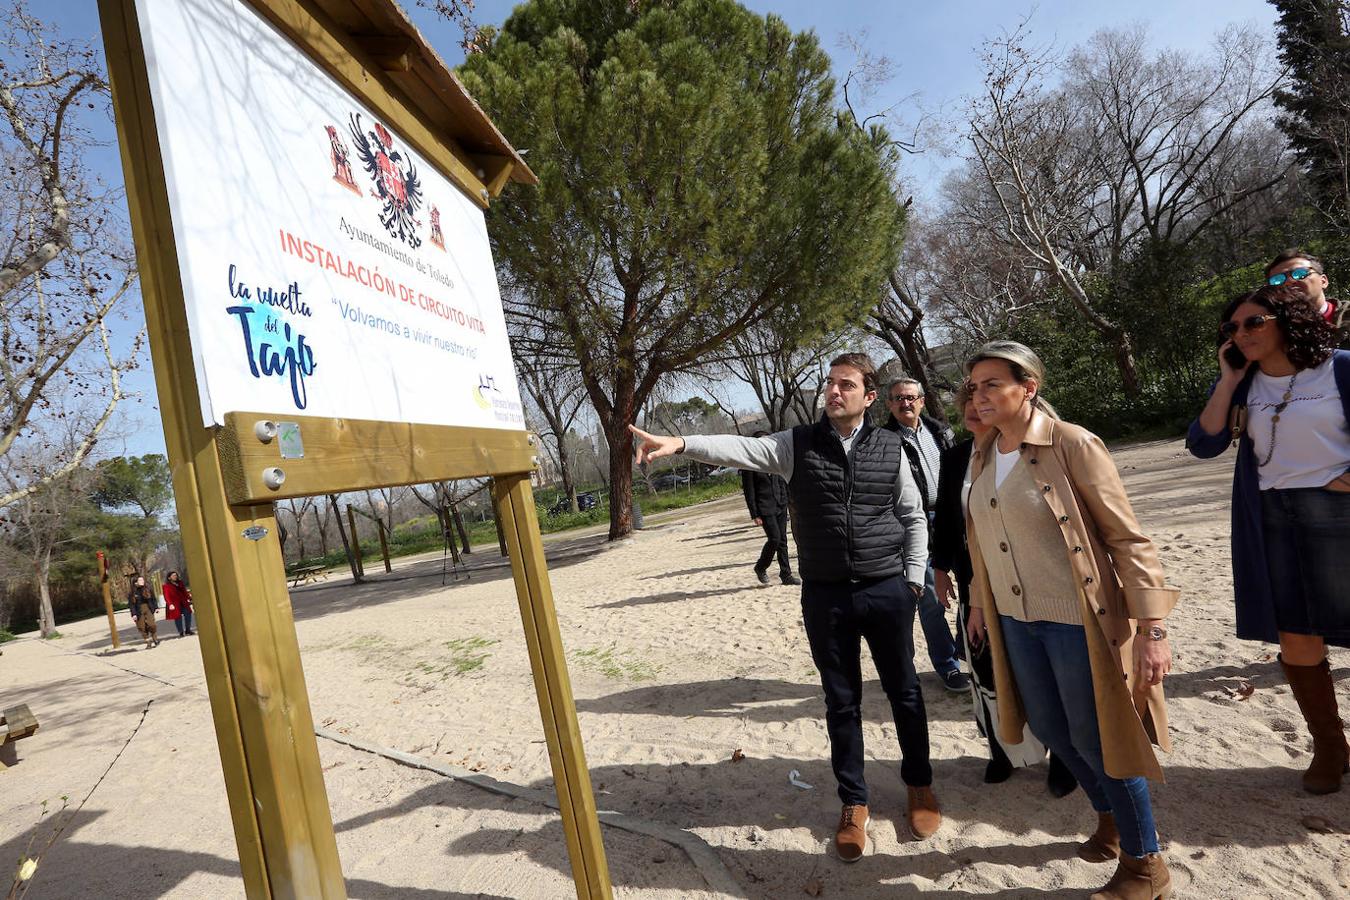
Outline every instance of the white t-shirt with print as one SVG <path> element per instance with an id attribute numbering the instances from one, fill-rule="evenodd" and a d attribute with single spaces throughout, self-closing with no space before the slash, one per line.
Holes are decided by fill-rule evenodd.
<path id="1" fill-rule="evenodd" d="M 1317 487 L 1323 486 L 1350 468 L 1350 432 L 1335 379 L 1332 357 L 1318 366 L 1300 371 L 1293 379 L 1292 397 L 1275 425 L 1274 452 L 1268 464 L 1258 469 L 1260 490 Z M 1273 417 L 1291 383 L 1291 376 L 1270 376 L 1259 371 L 1253 378 L 1248 399 L 1247 431 L 1253 442 L 1258 464 L 1270 454 Z"/>

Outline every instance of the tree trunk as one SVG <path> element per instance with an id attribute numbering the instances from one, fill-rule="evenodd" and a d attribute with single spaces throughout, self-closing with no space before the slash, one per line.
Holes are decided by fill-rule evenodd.
<path id="1" fill-rule="evenodd" d="M 1116 363 L 1122 379 L 1122 383 L 1126 396 L 1132 399 L 1137 398 L 1142 391 L 1134 354 L 1133 343 L 1129 334 L 1122 329 L 1118 329 L 1114 332 L 1107 335 L 1112 344 Z"/>
<path id="2" fill-rule="evenodd" d="M 338 505 L 336 494 L 330 494 L 328 497 L 332 513 L 348 560 L 354 583 L 361 583 L 362 580 L 354 554 L 345 529 L 342 522 L 342 517 Z"/>
<path id="3" fill-rule="evenodd" d="M 56 632 L 49 583 L 50 559 L 51 553 L 49 548 L 40 553 L 35 563 L 35 572 L 39 593 L 39 620 L 40 634 L 42 638 L 47 638 Z"/>
<path id="4" fill-rule="evenodd" d="M 462 553 L 466 555 L 471 553 L 471 549 L 468 531 L 457 506 L 451 505 L 450 510 L 455 528 L 459 535 L 462 548 Z"/>
<path id="5" fill-rule="evenodd" d="M 577 491 L 572 477 L 569 454 L 565 446 L 565 437 L 558 439 L 557 457 L 559 472 L 563 490 L 568 502 L 570 512 L 578 512 Z"/>
<path id="6" fill-rule="evenodd" d="M 632 419 L 631 408 L 626 415 L 617 413 L 604 424 L 609 451 L 610 527 L 608 540 L 620 539 L 632 533 L 633 529 L 632 511 L 633 463 L 633 451 L 632 436 L 626 426 Z"/>
<path id="7" fill-rule="evenodd" d="M 315 503 L 314 510 L 321 548 L 321 555 L 325 557 L 328 555 L 328 548 L 325 517 L 321 515 L 320 508 L 322 503 Z"/>

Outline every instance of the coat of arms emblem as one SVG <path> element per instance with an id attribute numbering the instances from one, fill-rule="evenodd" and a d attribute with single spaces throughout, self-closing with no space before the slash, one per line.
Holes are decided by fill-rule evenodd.
<path id="1" fill-rule="evenodd" d="M 430 209 L 430 243 L 443 251 L 445 248 L 444 236 L 441 225 L 441 216 L 439 208 L 433 204 Z"/>
<path id="2" fill-rule="evenodd" d="M 415 250 L 423 242 L 416 229 L 422 224 L 414 217 L 422 202 L 422 189 L 416 170 L 411 161 L 402 151 L 394 149 L 392 134 L 381 124 L 376 122 L 371 130 L 363 130 L 360 114 L 352 114 L 351 129 L 358 157 L 376 186 L 371 195 L 384 202 L 379 217 L 381 223 L 392 236 L 401 240 Z"/>
<path id="3" fill-rule="evenodd" d="M 334 171 L 333 180 L 360 196 L 361 192 L 355 182 L 351 166 L 347 147 L 334 126 L 328 125 L 326 129 L 330 142 L 330 156 Z"/>

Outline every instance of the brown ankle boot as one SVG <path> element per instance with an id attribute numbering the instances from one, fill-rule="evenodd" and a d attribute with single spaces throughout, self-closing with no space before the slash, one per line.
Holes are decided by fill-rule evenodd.
<path id="1" fill-rule="evenodd" d="M 1086 862 L 1103 863 L 1117 860 L 1120 855 L 1119 834 L 1112 812 L 1098 813 L 1099 820 L 1097 828 L 1093 835 L 1077 847 L 1077 855 Z"/>
<path id="2" fill-rule="evenodd" d="M 842 810 L 835 840 L 836 851 L 841 861 L 854 862 L 861 858 L 866 850 L 867 842 L 866 826 L 869 818 L 868 807 L 864 805 L 845 805 Z"/>
<path id="3" fill-rule="evenodd" d="M 1161 853 L 1149 854 L 1140 860 L 1122 852 L 1116 873 L 1101 890 L 1091 894 L 1090 900 L 1166 900 L 1172 896 L 1172 888 L 1170 874 Z"/>
<path id="4" fill-rule="evenodd" d="M 938 830 L 942 819 L 939 804 L 930 786 L 919 787 L 909 786 L 907 790 L 908 798 L 907 819 L 911 832 L 916 839 L 921 840 L 928 838 Z"/>
<path id="5" fill-rule="evenodd" d="M 1343 775 L 1350 770 L 1350 746 L 1347 742 L 1342 721 L 1338 713 L 1336 697 L 1328 661 L 1324 659 L 1320 664 L 1312 666 L 1297 666 L 1288 664 L 1281 658 L 1281 665 L 1313 739 L 1313 760 L 1303 779 L 1304 790 L 1314 794 L 1326 794 L 1340 791 Z"/>

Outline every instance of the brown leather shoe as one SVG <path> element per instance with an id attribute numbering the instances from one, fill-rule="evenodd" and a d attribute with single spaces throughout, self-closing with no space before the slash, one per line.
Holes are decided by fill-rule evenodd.
<path id="1" fill-rule="evenodd" d="M 1172 887 L 1170 873 L 1161 854 L 1150 854 L 1140 860 L 1122 852 L 1115 874 L 1106 886 L 1091 895 L 1090 900 L 1166 900 L 1172 896 Z"/>
<path id="2" fill-rule="evenodd" d="M 841 860 L 847 862 L 855 862 L 863 856 L 867 846 L 866 826 L 869 818 L 868 807 L 864 805 L 845 805 L 842 809 L 841 815 L 835 838 L 836 851 Z"/>
<path id="3" fill-rule="evenodd" d="M 1313 761 L 1302 778 L 1304 789 L 1310 793 L 1323 795 L 1341 790 L 1343 776 L 1350 771 L 1350 747 L 1345 736 L 1344 725 L 1338 713 L 1337 701 L 1328 661 L 1324 659 L 1318 666 L 1297 666 L 1286 663 L 1281 657 L 1280 662 L 1313 739 Z"/>
<path id="4" fill-rule="evenodd" d="M 1097 829 L 1092 836 L 1078 846 L 1077 855 L 1086 862 L 1103 863 L 1117 860 L 1120 855 L 1119 834 L 1112 812 L 1098 813 L 1099 820 Z"/>
<path id="5" fill-rule="evenodd" d="M 942 819 L 938 802 L 930 786 L 918 787 L 909 786 L 908 791 L 908 824 L 915 839 L 926 839 L 936 832 L 940 826 Z"/>

